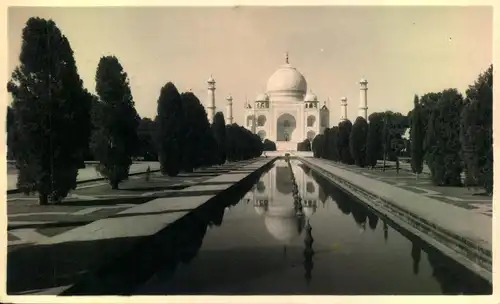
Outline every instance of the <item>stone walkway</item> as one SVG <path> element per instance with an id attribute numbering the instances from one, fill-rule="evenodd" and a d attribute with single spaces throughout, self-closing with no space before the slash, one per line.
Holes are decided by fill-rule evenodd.
<path id="1" fill-rule="evenodd" d="M 429 175 L 425 174 L 420 174 L 418 181 L 414 174 L 405 170 L 400 170 L 398 174 L 394 168 L 388 168 L 385 172 L 380 168 L 371 169 L 358 167 L 354 165 L 346 165 L 327 160 L 321 159 L 321 161 L 333 164 L 338 167 L 387 183 L 400 188 L 438 200 L 442 202 L 463 208 L 481 214 L 492 216 L 492 197 L 478 195 L 472 190 L 470 190 L 465 187 L 444 187 L 434 186 L 431 181 Z"/>
<path id="2" fill-rule="evenodd" d="M 255 160 L 229 163 L 222 166 L 200 169 L 192 173 L 182 173 L 175 177 L 164 176 L 157 172 L 152 173 L 149 180 L 145 180 L 145 175 L 132 176 L 120 184 L 120 189 L 112 190 L 107 182 L 100 181 L 88 183 L 78 186 L 76 190 L 73 190 L 61 204 L 42 206 L 38 205 L 38 197 L 25 195 L 21 193 L 8 195 L 7 201 L 8 221 L 8 251 L 31 245 L 84 225 L 90 224 L 91 222 L 111 216 L 130 208 L 147 202 L 156 198 L 169 196 L 180 190 L 203 182 L 209 179 L 254 161 Z"/>

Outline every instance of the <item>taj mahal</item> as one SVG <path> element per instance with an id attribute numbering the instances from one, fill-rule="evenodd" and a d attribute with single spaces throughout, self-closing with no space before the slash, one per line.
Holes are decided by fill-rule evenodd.
<path id="1" fill-rule="evenodd" d="M 288 53 L 285 53 L 285 61 L 270 77 L 267 82 L 266 92 L 259 93 L 252 104 L 245 100 L 244 111 L 244 127 L 260 136 L 262 140 L 267 139 L 275 142 L 278 151 L 296 151 L 298 143 L 303 141 L 307 138 L 311 141 L 318 134 L 322 134 L 326 128 L 330 127 L 330 111 L 325 100 L 321 105 L 317 96 L 308 87 L 306 79 L 298 70 L 290 64 Z M 215 81 L 212 76 L 208 80 L 208 96 L 206 106 L 209 121 L 212 122 L 215 111 Z M 360 79 L 360 97 L 358 115 L 367 119 L 367 79 Z M 230 94 L 226 99 L 227 103 L 225 116 L 227 124 L 233 124 L 233 99 Z M 347 120 L 347 98 L 343 97 L 340 100 L 340 121 Z"/>

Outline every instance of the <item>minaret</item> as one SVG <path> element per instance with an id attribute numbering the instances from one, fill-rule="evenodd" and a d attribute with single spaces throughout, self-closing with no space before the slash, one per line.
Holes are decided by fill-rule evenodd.
<path id="1" fill-rule="evenodd" d="M 340 121 L 344 121 L 347 120 L 347 99 L 346 97 L 342 97 L 341 100 L 341 109 L 340 113 L 341 113 Z"/>
<path id="2" fill-rule="evenodd" d="M 368 110 L 367 103 L 367 89 L 368 91 L 367 84 L 368 84 L 367 80 L 363 78 L 363 79 L 360 80 L 360 101 L 358 113 L 358 116 L 363 117 L 366 121 L 367 117 L 367 108 Z"/>
<path id="3" fill-rule="evenodd" d="M 226 123 L 227 125 L 231 125 L 233 122 L 233 112 L 232 103 L 233 99 L 231 95 L 230 95 L 225 99 L 227 100 L 226 117 Z"/>
<path id="4" fill-rule="evenodd" d="M 207 112 L 208 119 L 211 124 L 212 124 L 215 113 L 215 81 L 211 75 L 209 79 L 207 80 L 208 88 Z"/>

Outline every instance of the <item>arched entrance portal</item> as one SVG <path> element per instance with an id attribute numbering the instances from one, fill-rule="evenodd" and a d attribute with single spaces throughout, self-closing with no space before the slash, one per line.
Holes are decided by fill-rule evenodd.
<path id="1" fill-rule="evenodd" d="M 292 141 L 293 137 L 293 132 L 295 131 L 296 127 L 296 120 L 294 116 L 290 114 L 286 113 L 281 115 L 280 115 L 277 120 L 277 141 Z"/>

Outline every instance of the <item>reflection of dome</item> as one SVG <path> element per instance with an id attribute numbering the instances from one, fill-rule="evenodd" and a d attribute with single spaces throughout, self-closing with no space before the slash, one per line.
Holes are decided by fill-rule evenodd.
<path id="1" fill-rule="evenodd" d="M 290 207 L 270 207 L 266 215 L 265 220 L 265 224 L 268 231 L 274 238 L 284 243 L 288 243 L 294 239 L 300 236 L 301 233 L 304 226 L 304 222 L 299 218 L 296 217 L 294 208 Z"/>

